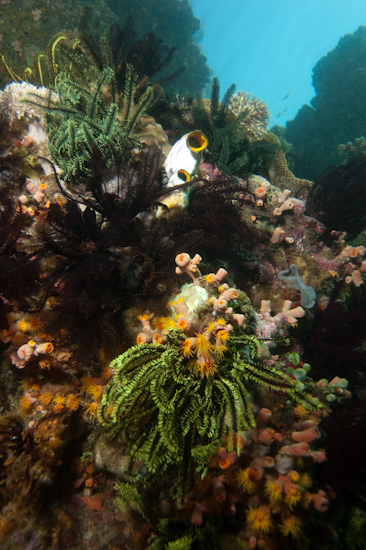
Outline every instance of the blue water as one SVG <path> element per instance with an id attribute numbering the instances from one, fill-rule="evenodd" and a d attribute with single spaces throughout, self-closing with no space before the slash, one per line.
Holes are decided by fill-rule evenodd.
<path id="1" fill-rule="evenodd" d="M 317 61 L 336 46 L 341 36 L 353 32 L 361 25 L 366 25 L 366 0 L 228 0 L 221 2 L 214 0 L 190 0 L 195 15 L 201 20 L 203 28 L 203 36 L 197 35 L 208 63 L 220 80 L 222 93 L 233 82 L 237 83 L 237 88 L 251 93 L 266 102 L 271 112 L 271 125 L 278 124 L 284 125 L 287 120 L 292 120 L 303 103 L 308 103 L 315 94 L 312 84 L 312 70 Z"/>

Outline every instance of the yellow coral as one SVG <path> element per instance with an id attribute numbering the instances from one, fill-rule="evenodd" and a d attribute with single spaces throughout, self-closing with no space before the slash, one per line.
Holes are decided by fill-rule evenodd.
<path id="1" fill-rule="evenodd" d="M 184 356 L 185 357 L 190 357 L 193 355 L 192 344 L 192 340 L 189 338 L 188 338 L 182 342 L 179 347 L 180 351 Z"/>
<path id="2" fill-rule="evenodd" d="M 81 378 L 81 382 L 82 384 L 80 390 L 81 392 L 86 394 L 93 398 L 95 400 L 100 400 L 100 399 L 102 392 L 102 387 L 97 384 L 96 384 L 91 376 L 85 376 Z"/>
<path id="3" fill-rule="evenodd" d="M 28 397 L 24 396 L 20 399 L 20 406 L 21 410 L 23 413 L 27 413 L 29 410 L 32 404 L 32 402 Z"/>
<path id="4" fill-rule="evenodd" d="M 290 516 L 282 519 L 283 524 L 278 526 L 281 532 L 284 536 L 292 536 L 292 538 L 299 538 L 302 534 L 302 523 L 300 519 L 294 516 Z"/>
<path id="5" fill-rule="evenodd" d="M 299 483 L 303 489 L 309 489 L 312 485 L 312 479 L 309 473 L 306 472 L 302 474 L 300 478 Z"/>
<path id="6" fill-rule="evenodd" d="M 214 284 L 212 283 L 216 282 L 216 278 L 214 274 L 212 273 L 209 274 L 205 276 L 204 275 L 204 280 L 209 284 Z"/>
<path id="7" fill-rule="evenodd" d="M 164 340 L 164 336 L 162 334 L 158 333 L 155 333 L 152 339 L 152 343 L 156 345 L 161 345 Z"/>
<path id="8" fill-rule="evenodd" d="M 187 319 L 182 318 L 177 321 L 177 328 L 178 328 L 183 331 L 185 331 L 187 328 L 188 324 L 186 320 Z"/>
<path id="9" fill-rule="evenodd" d="M 291 487 L 285 498 L 285 504 L 287 504 L 291 509 L 300 501 L 302 496 L 300 490 L 296 487 Z"/>
<path id="10" fill-rule="evenodd" d="M 150 313 L 146 313 L 141 315 L 138 315 L 137 319 L 138 318 L 142 323 L 142 321 L 146 321 L 150 319 L 151 315 Z"/>
<path id="11" fill-rule="evenodd" d="M 184 297 L 182 296 L 178 296 L 177 299 L 173 300 L 169 302 L 168 301 L 168 306 L 171 307 L 173 307 L 179 304 L 184 302 Z"/>
<path id="12" fill-rule="evenodd" d="M 23 319 L 21 319 L 18 324 L 18 329 L 22 332 L 26 332 L 28 330 L 28 326 L 26 321 Z"/>
<path id="13" fill-rule="evenodd" d="M 50 437 L 48 441 L 48 445 L 53 449 L 55 449 L 61 446 L 63 443 L 60 437 L 54 436 L 50 436 Z"/>
<path id="14" fill-rule="evenodd" d="M 303 507 L 307 509 L 311 505 L 312 501 L 312 495 L 307 490 L 303 495 L 301 503 Z"/>
<path id="15" fill-rule="evenodd" d="M 216 334 L 216 338 L 221 342 L 225 342 L 230 338 L 229 333 L 228 331 L 224 329 L 219 329 Z"/>
<path id="16" fill-rule="evenodd" d="M 252 531 L 256 534 L 267 534 L 273 527 L 273 522 L 272 522 L 269 510 L 265 507 L 262 506 L 258 508 L 249 507 L 246 513 L 246 519 L 247 523 Z"/>
<path id="17" fill-rule="evenodd" d="M 237 474 L 237 479 L 239 487 L 242 491 L 249 494 L 253 494 L 256 490 L 258 486 L 258 483 L 250 479 L 250 467 L 245 468 L 247 469 L 239 469 L 238 473 Z"/>
<path id="18" fill-rule="evenodd" d="M 145 333 L 142 332 L 138 334 L 136 338 L 136 344 L 138 345 L 142 345 L 146 343 L 147 342 L 147 338 L 145 334 Z"/>
<path id="19" fill-rule="evenodd" d="M 93 378 L 90 376 L 83 376 L 81 379 L 81 385 L 82 383 L 80 390 L 83 393 L 87 393 L 89 387 L 94 384 Z"/>
<path id="20" fill-rule="evenodd" d="M 79 406 L 80 402 L 80 398 L 75 394 L 71 393 L 66 396 L 66 407 L 67 407 L 72 411 L 76 410 Z"/>
<path id="21" fill-rule="evenodd" d="M 294 408 L 294 412 L 297 417 L 302 420 L 308 418 L 309 414 L 309 412 L 303 405 L 299 404 Z"/>
<path id="22" fill-rule="evenodd" d="M 197 353 L 198 353 L 204 358 L 207 360 L 211 360 L 212 345 L 209 341 L 205 334 L 201 333 L 197 333 L 196 343 L 195 341 L 194 347 Z"/>
<path id="23" fill-rule="evenodd" d="M 156 330 L 160 331 L 169 330 L 169 328 L 175 328 L 175 323 L 171 317 L 155 317 L 153 321 L 153 325 Z"/>
<path id="24" fill-rule="evenodd" d="M 216 359 L 220 358 L 228 348 L 227 347 L 226 345 L 222 344 L 215 344 L 213 350 L 216 357 Z"/>
<path id="25" fill-rule="evenodd" d="M 50 354 L 54 351 L 54 347 L 52 343 L 51 342 L 47 342 L 45 345 L 44 349 L 45 353 Z"/>
<path id="26" fill-rule="evenodd" d="M 54 401 L 55 404 L 53 410 L 57 413 L 61 412 L 64 408 L 64 404 L 66 400 L 66 398 L 65 397 L 60 395 L 61 394 L 57 394 L 53 401 Z"/>
<path id="27" fill-rule="evenodd" d="M 95 400 L 98 401 L 100 400 L 102 394 L 102 390 L 101 386 L 98 385 L 93 383 L 94 384 L 90 385 L 86 393 Z"/>
<path id="28" fill-rule="evenodd" d="M 84 406 L 86 414 L 92 417 L 96 417 L 97 412 L 99 405 L 97 402 L 94 401 Z"/>
<path id="29" fill-rule="evenodd" d="M 292 483 L 296 483 L 298 482 L 300 478 L 300 474 L 295 470 L 292 470 L 290 473 L 290 479 Z"/>
<path id="30" fill-rule="evenodd" d="M 202 377 L 201 378 L 213 376 L 217 371 L 217 368 L 214 362 L 210 360 L 206 360 L 208 361 L 197 362 L 199 361 L 194 361 L 190 364 L 191 370 L 192 368 L 193 373 L 198 374 Z"/>
<path id="31" fill-rule="evenodd" d="M 65 397 L 59 394 L 57 394 L 54 399 L 55 406 L 56 405 L 63 405 L 66 399 Z"/>
<path id="32" fill-rule="evenodd" d="M 39 400 L 43 405 L 48 405 L 52 401 L 53 397 L 52 393 L 50 392 L 45 392 L 40 395 Z"/>
<path id="33" fill-rule="evenodd" d="M 280 503 L 282 499 L 282 489 L 279 483 L 271 479 L 266 482 L 265 489 L 265 493 L 268 497 L 270 501 L 271 506 L 275 506 L 275 505 Z"/>

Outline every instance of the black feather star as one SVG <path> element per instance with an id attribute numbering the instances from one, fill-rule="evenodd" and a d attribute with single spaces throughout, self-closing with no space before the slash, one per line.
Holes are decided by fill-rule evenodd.
<path id="1" fill-rule="evenodd" d="M 48 270 L 43 281 L 44 301 L 51 305 L 43 314 L 43 320 L 49 333 L 57 335 L 71 346 L 77 356 L 93 355 L 98 349 L 103 349 L 111 358 L 120 350 L 122 328 L 121 313 L 139 300 L 170 291 L 169 274 L 173 270 L 174 250 L 167 262 L 165 247 L 161 242 L 163 227 L 153 214 L 163 190 L 164 178 L 163 157 L 157 147 L 144 146 L 136 163 L 132 163 L 120 176 L 105 184 L 103 178 L 103 160 L 99 151 L 94 148 L 91 162 L 94 172 L 86 181 L 87 194 L 68 192 L 58 183 L 65 200 L 60 204 L 52 203 L 44 220 L 40 222 L 40 236 L 42 244 L 36 256 L 42 258 Z"/>

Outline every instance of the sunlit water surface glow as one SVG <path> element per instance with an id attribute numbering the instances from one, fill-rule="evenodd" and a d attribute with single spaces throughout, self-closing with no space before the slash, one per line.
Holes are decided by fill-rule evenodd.
<path id="1" fill-rule="evenodd" d="M 271 123 L 284 125 L 287 120 L 292 120 L 303 103 L 308 103 L 315 94 L 311 81 L 312 70 L 317 61 L 336 46 L 341 36 L 355 31 L 361 25 L 366 25 L 366 2 L 362 0 L 275 0 L 227 0 L 223 3 L 216 0 L 190 0 L 195 15 L 201 20 L 203 32 L 196 37 L 200 42 L 208 63 L 220 80 L 222 93 L 233 82 L 237 83 L 237 88 L 258 96 L 267 103 L 272 115 Z"/>

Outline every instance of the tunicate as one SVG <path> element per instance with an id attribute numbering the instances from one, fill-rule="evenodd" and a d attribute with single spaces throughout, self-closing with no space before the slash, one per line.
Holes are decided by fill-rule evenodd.
<path id="1" fill-rule="evenodd" d="M 343 389 L 345 389 L 347 388 L 349 383 L 347 379 L 345 378 L 341 378 L 337 381 L 336 386 L 341 388 Z"/>
<path id="2" fill-rule="evenodd" d="M 303 307 L 310 309 L 315 305 L 316 298 L 316 294 L 315 290 L 311 287 L 305 284 L 299 273 L 296 264 L 291 264 L 288 270 L 281 271 L 278 275 L 279 279 L 283 280 L 289 289 L 297 290 L 301 292 L 301 298 L 300 302 Z"/>
<path id="3" fill-rule="evenodd" d="M 297 368 L 299 369 L 295 369 L 293 374 L 296 380 L 300 380 L 300 381 L 305 379 L 307 375 L 307 371 L 303 368 Z"/>

